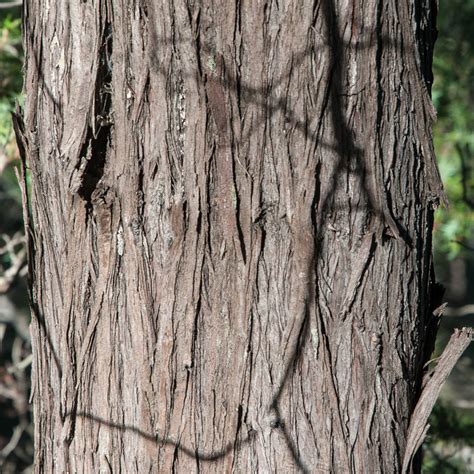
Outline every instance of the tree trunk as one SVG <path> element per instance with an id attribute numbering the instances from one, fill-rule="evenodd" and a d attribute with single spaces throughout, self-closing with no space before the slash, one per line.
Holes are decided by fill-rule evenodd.
<path id="1" fill-rule="evenodd" d="M 53 2 L 25 1 L 26 95 L 24 125 L 18 116 L 19 141 L 31 170 L 30 213 L 27 220 L 30 244 L 36 472 L 401 472 L 411 414 L 420 395 L 424 363 L 432 349 L 432 310 L 436 306 L 431 261 L 432 212 L 443 195 L 432 149 L 431 128 L 434 112 L 429 95 L 435 12 L 434 1 L 404 0 L 393 2 L 324 0 L 260 1 L 170 0 L 114 2 L 105 0 Z"/>

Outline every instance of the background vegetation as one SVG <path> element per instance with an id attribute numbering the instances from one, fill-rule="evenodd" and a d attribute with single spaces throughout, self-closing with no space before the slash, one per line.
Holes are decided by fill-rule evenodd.
<path id="1" fill-rule="evenodd" d="M 450 208 L 437 211 L 435 227 L 435 257 L 438 277 L 447 289 L 445 300 L 449 303 L 437 341 L 437 353 L 441 351 L 454 327 L 474 325 L 474 87 L 474 0 L 441 0 L 438 22 L 440 31 L 435 53 L 433 99 L 438 115 L 435 131 L 435 144 L 440 168 L 450 201 Z M 22 64 L 20 8 L 0 9 L 0 273 L 0 473 L 30 472 L 33 453 L 33 430 L 31 420 L 31 407 L 28 402 L 29 388 L 30 343 L 28 335 L 28 314 L 24 279 L 25 259 L 23 246 L 20 195 L 14 171 L 18 157 L 11 125 L 11 113 L 17 100 L 21 100 Z M 474 472 L 474 393 L 472 380 L 474 375 L 474 347 L 470 347 L 451 376 L 431 417 L 431 427 L 427 441 L 424 446 L 424 472 L 461 473 Z"/>

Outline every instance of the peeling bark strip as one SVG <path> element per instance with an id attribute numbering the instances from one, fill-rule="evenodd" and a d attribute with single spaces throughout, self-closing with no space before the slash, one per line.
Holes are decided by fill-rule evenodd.
<path id="1" fill-rule="evenodd" d="M 402 473 L 409 472 L 410 466 L 414 456 L 421 445 L 429 428 L 427 421 L 444 383 L 462 354 L 472 341 L 474 333 L 473 328 L 463 328 L 462 330 L 456 329 L 439 359 L 438 363 L 429 380 L 426 384 L 420 396 L 411 418 L 408 434 L 407 445 L 404 457 Z"/>
<path id="2" fill-rule="evenodd" d="M 24 7 L 25 85 L 27 96 L 24 114 L 15 116 L 18 138 L 31 171 L 30 258 L 31 285 L 36 472 L 398 472 L 410 462 L 419 439 L 416 407 L 420 400 L 424 367 L 431 351 L 440 303 L 432 272 L 431 233 L 434 208 L 444 197 L 433 153 L 430 127 L 435 114 L 429 96 L 435 13 L 432 1 L 319 0 L 277 1 L 156 0 L 43 2 L 27 0 Z"/>

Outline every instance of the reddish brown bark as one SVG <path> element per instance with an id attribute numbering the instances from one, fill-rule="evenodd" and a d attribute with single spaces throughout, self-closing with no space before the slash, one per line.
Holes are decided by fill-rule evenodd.
<path id="1" fill-rule="evenodd" d="M 423 365 L 432 342 L 428 338 L 435 301 L 431 262 L 432 211 L 443 196 L 432 149 L 431 128 L 434 112 L 429 95 L 435 12 L 432 2 L 417 0 L 395 2 L 359 1 L 203 1 L 109 2 L 102 0 L 41 3 L 29 0 L 25 6 L 26 92 L 24 131 L 19 133 L 31 171 L 31 259 L 37 472 L 294 472 L 401 472 L 411 414 L 420 394 Z"/>

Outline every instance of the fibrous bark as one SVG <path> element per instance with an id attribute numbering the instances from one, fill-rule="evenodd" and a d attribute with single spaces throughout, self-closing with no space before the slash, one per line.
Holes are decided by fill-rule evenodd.
<path id="1" fill-rule="evenodd" d="M 25 7 L 26 93 L 24 128 L 18 117 L 17 131 L 31 170 L 30 260 L 32 283 L 36 472 L 296 472 L 401 472 L 410 418 L 420 394 L 424 363 L 431 352 L 436 299 L 431 263 L 432 211 L 443 197 L 430 138 L 434 112 L 429 96 L 435 13 L 433 3 L 423 0 L 379 1 L 211 1 L 173 0 L 112 2 L 101 0 L 44 3 L 28 0 Z"/>

